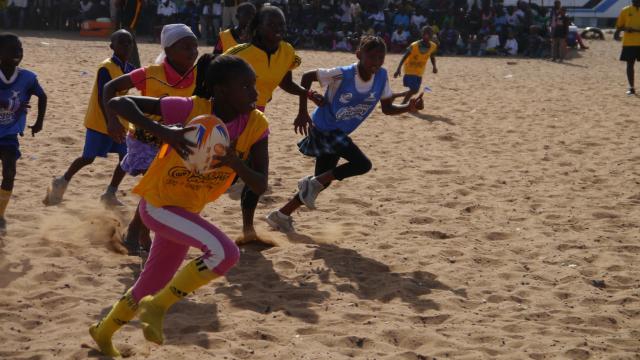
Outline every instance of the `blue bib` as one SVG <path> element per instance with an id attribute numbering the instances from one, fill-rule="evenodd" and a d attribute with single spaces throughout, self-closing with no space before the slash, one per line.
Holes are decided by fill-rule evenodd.
<path id="1" fill-rule="evenodd" d="M 386 69 L 380 68 L 374 75 L 373 85 L 369 92 L 365 93 L 359 93 L 356 88 L 355 78 L 357 75 L 357 64 L 341 68 L 343 76 L 342 81 L 331 103 L 317 108 L 312 115 L 314 126 L 319 130 L 325 132 L 331 131 L 339 129 L 348 134 L 354 131 L 370 114 L 374 110 L 382 95 L 388 79 Z"/>
<path id="2" fill-rule="evenodd" d="M 31 96 L 42 91 L 37 81 L 36 74 L 28 70 L 17 68 L 18 74 L 16 78 L 11 84 L 7 84 L 0 80 L 0 98 L 8 100 L 9 99 L 20 101 L 20 103 L 25 103 L 29 101 Z M 20 109 L 16 112 L 12 112 L 4 108 L 0 108 L 0 137 L 18 134 L 24 132 L 26 124 L 26 117 L 27 113 L 26 109 Z"/>

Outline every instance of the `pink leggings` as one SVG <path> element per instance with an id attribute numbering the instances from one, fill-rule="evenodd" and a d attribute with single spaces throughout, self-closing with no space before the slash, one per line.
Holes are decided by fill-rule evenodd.
<path id="1" fill-rule="evenodd" d="M 152 244 L 147 262 L 141 274 L 131 290 L 134 300 L 139 301 L 145 296 L 155 294 L 165 286 L 174 276 L 184 259 L 190 247 L 196 247 L 203 252 L 202 259 L 207 268 L 219 275 L 223 275 L 237 263 L 240 254 L 238 248 L 233 241 L 220 230 L 198 215 L 177 207 L 167 207 L 157 208 L 141 199 L 140 206 L 140 216 L 147 227 L 155 233 L 155 238 Z"/>

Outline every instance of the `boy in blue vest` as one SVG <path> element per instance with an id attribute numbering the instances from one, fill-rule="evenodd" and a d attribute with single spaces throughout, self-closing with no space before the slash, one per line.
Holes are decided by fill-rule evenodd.
<path id="1" fill-rule="evenodd" d="M 280 209 L 270 212 L 266 219 L 270 226 L 285 233 L 294 231 L 291 214 L 302 205 L 315 210 L 315 199 L 322 190 L 329 186 L 332 181 L 365 174 L 372 168 L 371 162 L 349 136 L 370 114 L 380 101 L 382 105 L 382 110 L 385 115 L 395 115 L 424 109 L 422 94 L 410 100 L 407 104 L 399 106 L 393 105 L 393 95 L 390 88 L 386 69 L 382 67 L 386 53 L 386 45 L 382 38 L 375 36 L 364 36 L 361 40 L 356 55 L 359 61 L 352 65 L 330 69 L 320 69 L 304 73 L 300 84 L 308 90 L 313 82 L 318 80 L 322 86 L 327 88 L 324 98 L 324 103 L 313 112 L 311 127 L 307 110 L 307 95 L 300 98 L 299 114 L 294 123 L 294 130 L 307 136 L 298 143 L 299 151 L 305 155 L 316 158 L 315 175 L 302 178 L 298 184 L 298 193 Z M 338 162 L 342 158 L 348 161 L 338 166 Z"/>
<path id="2" fill-rule="evenodd" d="M 38 115 L 35 124 L 29 127 L 33 136 L 42 130 L 47 102 L 47 96 L 37 80 L 36 74 L 28 70 L 18 67 L 23 57 L 22 43 L 16 34 L 2 33 L 0 37 L 0 159 L 2 163 L 2 182 L 0 186 L 0 232 L 4 232 L 6 228 L 6 222 L 4 215 L 12 193 L 16 172 L 16 162 L 20 156 L 18 135 L 22 136 L 26 126 L 27 109 L 29 108 L 29 101 L 32 95 L 38 96 Z"/>

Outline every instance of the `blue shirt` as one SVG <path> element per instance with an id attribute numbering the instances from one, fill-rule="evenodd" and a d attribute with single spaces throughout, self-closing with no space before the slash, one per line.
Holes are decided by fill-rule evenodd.
<path id="1" fill-rule="evenodd" d="M 18 101 L 22 104 L 28 103 L 32 95 L 40 97 L 44 95 L 44 91 L 38 82 L 36 74 L 28 70 L 20 68 L 16 68 L 17 75 L 10 83 L 6 83 L 4 80 L 0 79 L 0 99 Z M 23 107 L 14 112 L 0 107 L 0 137 L 23 133 L 26 126 L 26 119 L 27 113 L 26 108 Z"/>
<path id="2" fill-rule="evenodd" d="M 373 84 L 369 92 L 363 93 L 359 93 L 356 87 L 355 78 L 357 75 L 357 63 L 353 65 L 342 67 L 342 80 L 338 89 L 333 97 L 331 103 L 317 108 L 312 115 L 313 124 L 319 130 L 323 132 L 327 132 L 339 129 L 348 134 L 352 132 L 368 117 L 382 97 L 388 78 L 386 70 L 381 67 L 374 75 Z M 327 93 L 324 97 L 328 97 Z"/>
<path id="3" fill-rule="evenodd" d="M 402 25 L 406 30 L 409 26 L 410 22 L 410 18 L 408 15 L 402 14 L 401 15 L 400 13 L 395 15 L 393 23 L 395 26 Z"/>

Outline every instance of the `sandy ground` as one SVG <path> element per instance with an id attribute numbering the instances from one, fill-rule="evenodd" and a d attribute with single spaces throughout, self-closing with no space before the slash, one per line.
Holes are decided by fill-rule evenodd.
<path id="1" fill-rule="evenodd" d="M 435 92 L 425 95 L 426 108 L 422 115 L 385 117 L 378 109 L 352 137 L 375 163 L 371 173 L 336 184 L 318 198 L 319 211 L 302 210 L 294 215 L 298 232 L 288 237 L 269 230 L 261 220 L 257 227 L 281 245 L 273 248 L 244 246 L 240 263 L 222 280 L 212 283 L 172 308 L 165 322 L 166 344 L 161 347 L 145 342 L 137 320 L 115 335 L 115 342 L 127 357 L 157 359 L 477 359 L 488 358 L 515 359 L 640 359 L 639 172 L 640 98 L 625 96 L 624 64 L 617 61 L 620 43 L 599 41 L 563 65 L 542 60 L 494 58 L 439 58 L 439 74 L 426 73 L 426 82 Z M 105 41 L 24 34 L 24 67 L 36 71 L 51 100 L 43 133 L 23 138 L 14 197 L 7 212 L 8 232 L 0 241 L 0 359 L 80 359 L 100 357 L 87 331 L 133 282 L 139 269 L 139 259 L 116 254 L 109 243 L 120 235 L 137 202 L 129 192 L 136 179 L 125 178 L 120 196 L 129 206 L 124 214 L 104 210 L 98 202 L 117 160 L 101 159 L 73 179 L 62 205 L 46 208 L 40 204 L 52 176 L 59 176 L 82 149 L 85 131 L 82 124 L 96 65 L 111 54 Z M 267 111 L 272 126 L 270 190 L 258 208 L 259 218 L 291 196 L 298 178 L 311 173 L 314 163 L 297 152 L 292 124 L 298 101 L 278 90 Z M 206 208 L 204 215 L 234 237 L 240 233 L 239 203 L 226 197 Z M 300 51 L 304 65 L 293 76 L 298 80 L 303 70 L 354 63 L 352 54 Z M 142 44 L 142 62 L 151 62 L 158 52 L 158 45 Z M 400 56 L 388 55 L 386 65 L 392 73 Z M 402 90 L 401 79 L 391 79 L 394 90 Z"/>

